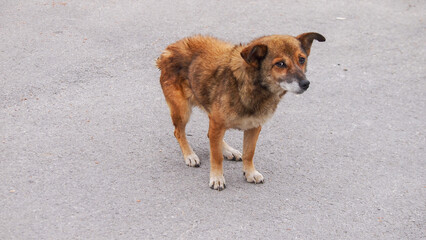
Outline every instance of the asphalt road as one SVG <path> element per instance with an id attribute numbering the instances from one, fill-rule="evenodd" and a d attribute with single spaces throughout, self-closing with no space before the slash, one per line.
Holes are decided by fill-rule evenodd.
<path id="1" fill-rule="evenodd" d="M 425 1 L 394 0 L 376 1 L 150 1 L 0 1 L 0 239 L 426 239 L 426 118 Z M 309 90 L 301 96 L 286 95 L 272 119 L 262 128 L 254 163 L 265 178 L 265 184 L 249 184 L 243 179 L 241 162 L 224 162 L 227 190 L 219 192 L 208 188 L 209 170 L 208 118 L 196 109 L 188 126 L 189 140 L 201 160 L 201 168 L 188 168 L 183 161 L 159 82 L 159 72 L 153 63 L 167 45 L 183 37 L 199 33 L 212 35 L 234 43 L 247 42 L 256 37 L 272 34 L 298 34 L 309 31 L 319 32 L 328 39 L 325 43 L 314 42 L 309 61 L 308 79 L 312 82 Z M 225 138 L 234 148 L 242 149 L 242 131 L 228 131 Z"/>

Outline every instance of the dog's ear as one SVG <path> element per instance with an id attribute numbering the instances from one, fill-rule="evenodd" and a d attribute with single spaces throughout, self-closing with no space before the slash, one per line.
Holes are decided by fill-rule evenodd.
<path id="1" fill-rule="evenodd" d="M 301 43 L 303 49 L 306 51 L 307 55 L 309 55 L 311 46 L 314 39 L 320 42 L 322 42 L 326 41 L 325 37 L 318 33 L 314 32 L 307 32 L 309 33 L 304 33 L 296 37 Z"/>
<path id="2" fill-rule="evenodd" d="M 268 49 L 266 45 L 260 44 L 251 44 L 245 48 L 240 52 L 241 56 L 245 61 L 248 64 L 256 68 L 260 67 L 260 62 L 264 59 L 267 54 Z"/>

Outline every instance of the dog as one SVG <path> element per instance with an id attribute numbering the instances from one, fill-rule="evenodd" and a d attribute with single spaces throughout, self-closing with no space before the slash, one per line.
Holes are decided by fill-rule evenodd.
<path id="1" fill-rule="evenodd" d="M 190 117 L 193 106 L 197 106 L 207 113 L 209 120 L 208 136 L 210 144 L 210 188 L 220 191 L 227 187 L 223 173 L 223 159 L 243 161 L 243 174 L 248 182 L 257 183 L 264 183 L 264 177 L 256 169 L 253 163 L 253 159 L 257 140 L 263 124 L 272 117 L 282 97 L 288 92 L 300 94 L 307 90 L 310 84 L 305 75 L 307 68 L 307 61 L 313 41 L 325 42 L 325 37 L 318 33 L 310 32 L 301 34 L 296 37 L 285 35 L 271 35 L 258 38 L 245 45 L 234 45 L 213 37 L 199 35 L 182 39 L 168 46 L 157 59 L 156 64 L 161 72 L 160 79 L 161 86 L 169 108 L 174 128 L 174 134 L 181 148 L 186 165 L 193 167 L 199 167 L 201 162 L 187 141 L 185 130 L 186 125 Z M 243 150 L 242 154 L 230 146 L 223 140 L 225 131 L 229 129 L 244 130 Z"/>

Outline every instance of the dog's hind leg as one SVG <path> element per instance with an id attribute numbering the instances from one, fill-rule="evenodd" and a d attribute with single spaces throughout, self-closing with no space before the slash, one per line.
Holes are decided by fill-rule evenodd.
<path id="1" fill-rule="evenodd" d="M 185 131 L 186 125 L 189 120 L 192 111 L 191 109 L 192 107 L 188 99 L 185 95 L 183 88 L 180 84 L 175 84 L 177 82 L 173 82 L 174 84 L 170 84 L 170 81 L 162 82 L 162 86 L 166 101 L 169 107 L 172 120 L 175 127 L 174 134 L 179 144 L 183 154 L 186 165 L 193 167 L 200 167 L 200 161 L 198 157 L 194 152 L 187 140 Z"/>
<path id="2" fill-rule="evenodd" d="M 224 141 L 223 140 L 222 152 L 225 159 L 229 160 L 238 161 L 242 161 L 242 154 L 237 150 L 231 147 Z"/>

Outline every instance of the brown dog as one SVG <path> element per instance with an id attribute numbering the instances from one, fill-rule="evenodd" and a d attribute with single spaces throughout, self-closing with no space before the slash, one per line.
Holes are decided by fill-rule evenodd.
<path id="1" fill-rule="evenodd" d="M 266 36 L 254 40 L 247 45 L 232 45 L 212 37 L 198 36 L 183 39 L 168 46 L 157 60 L 157 65 L 161 72 L 160 82 L 167 102 L 170 109 L 171 116 L 175 129 L 174 134 L 180 145 L 186 165 L 197 167 L 201 164 L 198 156 L 194 153 L 186 138 L 185 127 L 190 117 L 192 106 L 198 106 L 208 114 L 209 120 L 210 159 L 211 165 L 209 186 L 220 191 L 226 187 L 222 164 L 224 155 L 228 160 L 242 160 L 244 174 L 248 182 L 263 183 L 264 177 L 254 168 L 253 159 L 256 143 L 262 126 L 273 114 L 282 96 L 288 91 L 299 94 L 304 92 L 309 86 L 309 82 L 305 76 L 307 60 L 313 40 L 325 41 L 324 37 L 317 33 L 305 33 L 296 37 L 279 35 Z M 244 130 L 243 154 L 227 145 L 223 138 L 226 130 L 231 128 Z"/>

